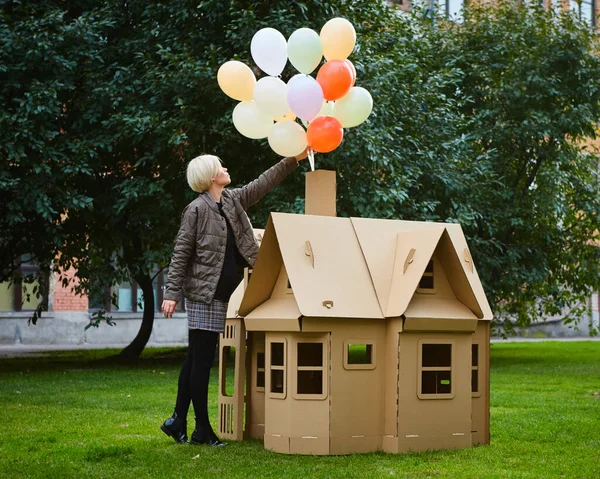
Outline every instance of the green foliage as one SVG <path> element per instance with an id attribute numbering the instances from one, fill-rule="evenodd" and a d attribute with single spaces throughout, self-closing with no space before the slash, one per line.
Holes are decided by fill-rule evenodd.
<path id="1" fill-rule="evenodd" d="M 461 27 L 451 26 L 442 34 L 443 42 L 440 46 L 440 60 L 444 67 L 461 70 L 460 91 L 470 101 L 460 110 L 467 120 L 465 134 L 475 150 L 471 167 L 485 171 L 463 194 L 452 194 L 443 215 L 457 218 L 466 230 L 476 257 L 476 262 L 497 315 L 511 319 L 523 327 L 538 317 L 566 315 L 566 323 L 575 322 L 587 308 L 591 293 L 599 288 L 600 249 L 596 246 L 600 216 L 598 160 L 594 143 L 600 111 L 600 58 L 596 55 L 597 36 L 570 14 L 544 11 L 536 5 L 517 8 L 501 1 L 497 8 L 470 6 Z"/>
<path id="2" fill-rule="evenodd" d="M 254 32 L 267 25 L 279 29 L 286 37 L 303 25 L 319 31 L 325 21 L 338 15 L 348 18 L 356 27 L 359 42 L 351 58 L 358 72 L 357 84 L 369 89 L 376 103 L 369 122 L 345 132 L 344 144 L 331 154 L 317 156 L 317 167 L 338 172 L 338 211 L 340 215 L 462 223 L 489 298 L 498 316 L 524 326 L 540 315 L 567 313 L 567 321 L 576 321 L 591 291 L 600 288 L 599 250 L 589 242 L 597 236 L 600 210 L 596 157 L 586 139 L 595 137 L 599 112 L 600 72 L 594 35 L 567 15 L 547 13 L 535 7 L 470 7 L 461 26 L 425 18 L 420 10 L 403 16 L 380 0 L 317 2 L 187 0 L 134 2 L 71 1 L 5 2 L 0 19 L 0 156 L 0 202 L 4 211 L 0 218 L 1 269 L 7 278 L 16 257 L 31 252 L 41 264 L 53 262 L 56 269 L 76 266 L 81 282 L 77 290 L 104 293 L 105 287 L 131 279 L 147 280 L 153 268 L 168 265 L 181 210 L 194 196 L 185 183 L 185 163 L 202 152 L 219 154 L 238 185 L 251 180 L 277 160 L 264 141 L 247 140 L 234 130 L 230 117 L 235 103 L 220 91 L 215 78 L 218 66 L 234 57 L 254 67 L 248 48 Z M 257 226 L 263 226 L 270 211 L 303 211 L 303 175 L 295 173 L 249 213 Z M 293 72 L 289 64 L 282 76 L 285 81 Z"/>

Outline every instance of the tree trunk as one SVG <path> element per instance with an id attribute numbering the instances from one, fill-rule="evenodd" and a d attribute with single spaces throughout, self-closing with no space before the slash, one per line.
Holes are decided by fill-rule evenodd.
<path id="1" fill-rule="evenodd" d="M 140 288 L 142 289 L 144 301 L 144 305 L 142 321 L 139 332 L 131 343 L 120 352 L 119 357 L 126 360 L 133 360 L 139 358 L 145 347 L 150 337 L 153 328 L 154 316 L 154 292 L 151 277 L 147 274 L 135 276 L 135 280 Z"/>

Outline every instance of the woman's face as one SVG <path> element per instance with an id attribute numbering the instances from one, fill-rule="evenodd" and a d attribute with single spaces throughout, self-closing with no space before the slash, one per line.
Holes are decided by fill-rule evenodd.
<path id="1" fill-rule="evenodd" d="M 221 166 L 221 170 L 219 174 L 215 177 L 214 178 L 214 183 L 215 185 L 223 187 L 227 185 L 231 182 L 231 179 L 227 169 Z"/>

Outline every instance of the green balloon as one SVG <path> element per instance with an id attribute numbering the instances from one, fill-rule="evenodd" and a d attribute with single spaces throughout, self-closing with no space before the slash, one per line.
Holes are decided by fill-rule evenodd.
<path id="1" fill-rule="evenodd" d="M 310 74 L 320 64 L 322 57 L 322 44 L 319 35 L 314 31 L 308 28 L 299 28 L 289 37 L 287 45 L 288 49 L 288 57 L 292 65 L 300 72 L 304 74 Z"/>
<path id="2" fill-rule="evenodd" d="M 348 93 L 342 98 L 335 102 L 333 116 L 337 118 L 345 129 L 357 126 L 364 122 L 369 116 L 373 107 L 373 101 L 369 92 L 365 89 L 361 87 L 352 87 Z"/>

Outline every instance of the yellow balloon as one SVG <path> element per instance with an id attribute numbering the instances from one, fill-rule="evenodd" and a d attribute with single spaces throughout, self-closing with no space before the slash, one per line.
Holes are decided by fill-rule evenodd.
<path id="1" fill-rule="evenodd" d="M 275 122 L 283 121 L 288 120 L 295 121 L 296 119 L 296 115 L 290 110 L 288 110 L 288 111 L 285 115 L 276 117 L 274 119 Z"/>
<path id="2" fill-rule="evenodd" d="M 323 47 L 323 54 L 327 61 L 334 60 L 345 60 L 353 51 L 356 41 L 356 33 L 354 27 L 348 20 L 339 17 L 330 20 L 325 24 L 321 30 L 320 35 Z"/>
<path id="3" fill-rule="evenodd" d="M 224 93 L 235 100 L 244 101 L 251 101 L 253 97 L 256 80 L 255 76 L 251 69 L 243 63 L 238 61 L 228 61 L 219 68 L 217 75 L 217 80 L 220 87 Z"/>

